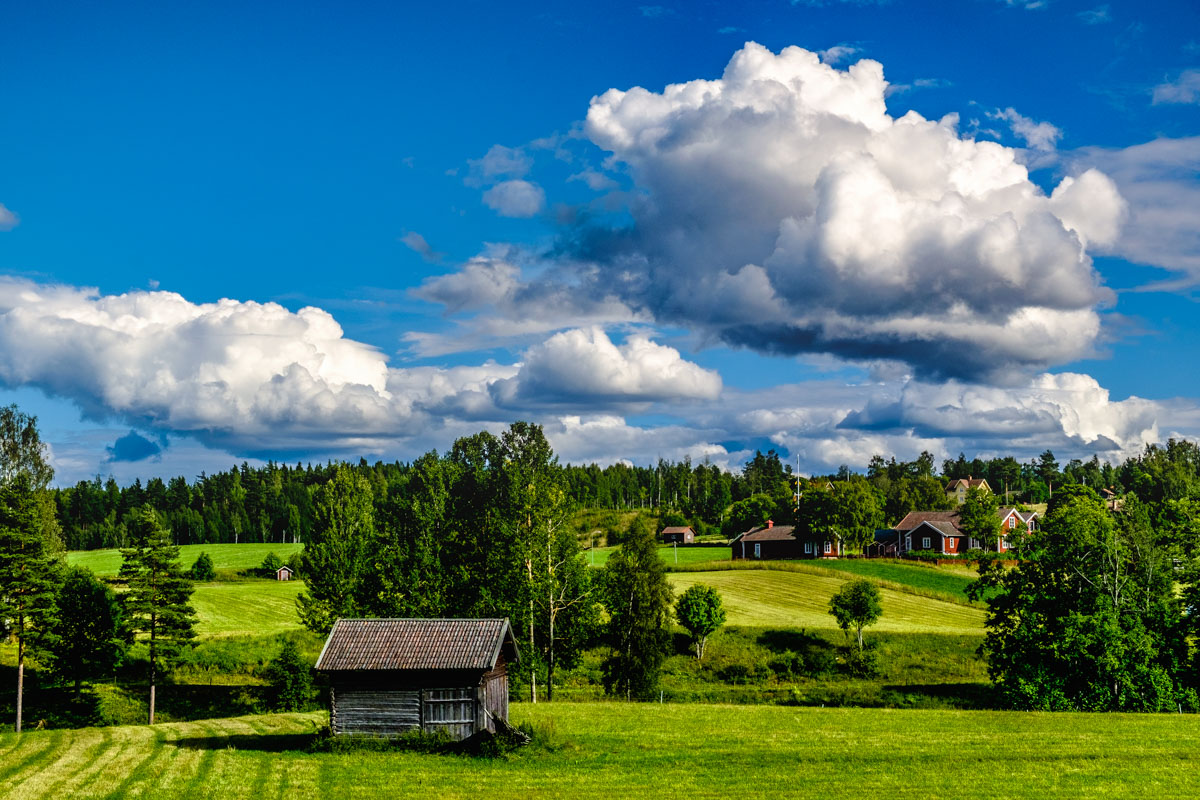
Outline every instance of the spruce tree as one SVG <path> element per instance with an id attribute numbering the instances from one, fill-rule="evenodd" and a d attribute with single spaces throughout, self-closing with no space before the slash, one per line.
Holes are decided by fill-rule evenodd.
<path id="1" fill-rule="evenodd" d="M 32 635 L 47 628 L 53 617 L 58 565 L 45 536 L 37 497 L 29 476 L 23 472 L 0 483 L 0 620 L 6 621 L 17 645 L 17 686 L 15 730 L 19 734 L 22 728 L 25 656 Z"/>
<path id="2" fill-rule="evenodd" d="M 179 560 L 179 547 L 172 544 L 169 533 L 159 522 L 157 515 L 148 505 L 132 512 L 128 528 L 134 547 L 122 550 L 123 562 L 118 576 L 129 587 L 122 598 L 129 629 L 147 636 L 149 648 L 149 724 L 154 724 L 157 676 L 160 668 L 165 669 L 178 654 L 180 648 L 194 636 L 195 613 L 189 603 L 193 588 L 191 581 L 185 575 Z"/>

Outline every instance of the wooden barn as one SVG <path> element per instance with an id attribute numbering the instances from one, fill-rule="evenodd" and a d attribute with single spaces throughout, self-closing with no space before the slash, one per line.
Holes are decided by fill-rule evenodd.
<path id="1" fill-rule="evenodd" d="M 519 663 L 519 656 L 508 619 L 340 619 L 335 623 L 315 667 L 329 676 L 331 709 L 330 724 L 334 734 L 390 736 L 417 729 L 429 732 L 445 731 L 460 740 L 482 730 L 496 731 L 496 720 L 508 723 L 508 665 Z"/>

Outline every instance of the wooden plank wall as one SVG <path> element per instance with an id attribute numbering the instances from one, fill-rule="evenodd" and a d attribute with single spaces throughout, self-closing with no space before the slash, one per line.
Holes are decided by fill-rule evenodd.
<path id="1" fill-rule="evenodd" d="M 406 691 L 335 687 L 331 691 L 331 728 L 334 734 L 392 735 L 421 727 L 421 694 L 419 690 Z"/>

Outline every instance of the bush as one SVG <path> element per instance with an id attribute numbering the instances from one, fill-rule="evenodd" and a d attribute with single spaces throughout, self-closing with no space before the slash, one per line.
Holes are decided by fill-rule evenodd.
<path id="1" fill-rule="evenodd" d="M 842 659 L 846 675 L 857 678 L 873 678 L 879 676 L 878 656 L 876 642 L 865 642 L 861 651 L 855 647 L 849 646 L 842 649 Z"/>
<path id="2" fill-rule="evenodd" d="M 288 638 L 283 644 L 279 654 L 267 667 L 266 676 L 271 688 L 270 697 L 273 709 L 286 711 L 298 711 L 306 707 L 311 701 L 312 683 L 311 668 L 302 657 L 296 643 Z"/>
<path id="3" fill-rule="evenodd" d="M 260 567 L 261 573 L 266 577 L 274 577 L 279 569 L 284 566 L 284 562 L 275 554 L 271 551 L 265 558 Z"/>
<path id="4" fill-rule="evenodd" d="M 190 576 L 193 581 L 212 581 L 216 576 L 215 569 L 211 557 L 205 552 L 201 552 L 192 566 L 190 572 Z"/>

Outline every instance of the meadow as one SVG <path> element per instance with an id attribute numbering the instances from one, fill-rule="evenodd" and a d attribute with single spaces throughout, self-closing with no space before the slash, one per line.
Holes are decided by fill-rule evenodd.
<path id="1" fill-rule="evenodd" d="M 1056 798 L 1125 797 L 1188 798 L 1200 795 L 1200 719 L 1195 716 L 886 710 L 634 703 L 514 704 L 513 721 L 529 723 L 542 732 L 547 746 L 530 748 L 503 759 L 396 752 L 327 753 L 309 750 L 326 719 L 323 713 L 267 715 L 156 725 L 0 734 L 0 780 L 10 796 L 30 800 L 46 798 L 253 798 L 318 797 L 560 798 L 666 797 L 1023 797 Z"/>
<path id="2" fill-rule="evenodd" d="M 671 572 L 667 577 L 677 593 L 694 584 L 704 584 L 717 589 L 721 593 L 729 625 L 764 626 L 827 629 L 837 627 L 829 613 L 829 600 L 848 577 L 799 571 L 735 569 L 731 570 Z M 869 630 L 911 633 L 983 634 L 984 612 L 980 609 L 884 587 L 882 591 L 883 617 Z"/>
<path id="3" fill-rule="evenodd" d="M 206 552 L 213 561 L 215 570 L 245 570 L 259 567 L 268 554 L 273 553 L 284 561 L 303 550 L 303 543 L 251 543 L 247 544 L 204 544 L 180 546 L 180 560 L 185 568 L 190 568 L 202 551 Z M 117 575 L 122 562 L 121 550 L 117 549 L 72 551 L 66 553 L 69 565 L 86 567 L 99 577 L 112 577 Z"/>

